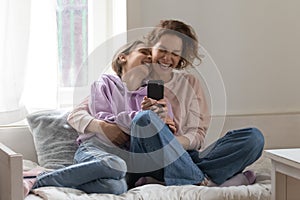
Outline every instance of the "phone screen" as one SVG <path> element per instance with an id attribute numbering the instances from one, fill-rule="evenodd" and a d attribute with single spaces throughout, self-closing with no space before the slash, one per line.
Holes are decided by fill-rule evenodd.
<path id="1" fill-rule="evenodd" d="M 147 93 L 147 97 L 157 100 L 163 99 L 164 97 L 164 84 L 163 80 L 149 80 L 148 82 Z"/>

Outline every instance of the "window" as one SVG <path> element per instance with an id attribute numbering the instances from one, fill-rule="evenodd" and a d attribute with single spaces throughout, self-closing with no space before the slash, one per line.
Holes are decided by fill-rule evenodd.
<path id="1" fill-rule="evenodd" d="M 91 78 L 90 74 L 94 72 L 91 66 L 84 62 L 95 49 L 109 38 L 116 34 L 126 31 L 126 0 L 31 0 L 30 3 L 22 3 L 8 0 L 4 0 L 0 2 L 1 8 L 1 18 L 0 23 L 1 27 L 0 36 L 0 40 L 5 44 L 0 50 L 1 55 L 0 120 L 0 125 L 9 123 L 23 118 L 26 114 L 26 108 L 30 112 L 42 109 L 50 109 L 62 107 L 72 107 L 74 103 L 74 97 L 78 101 L 86 95 L 91 82 Z M 80 95 L 75 97 L 74 91 L 79 91 Z M 4 120 L 3 116 L 10 120 Z"/>
<path id="2" fill-rule="evenodd" d="M 32 110 L 62 107 L 70 107 L 79 102 L 87 93 L 89 89 L 91 81 L 89 75 L 93 70 L 86 63 L 89 55 L 100 45 L 112 36 L 119 33 L 126 32 L 126 0 L 118 0 L 71 0 L 67 1 L 59 0 L 55 3 L 51 0 L 46 4 L 37 0 L 32 0 L 32 24 L 30 41 L 29 62 L 30 71 L 27 72 L 28 76 L 26 86 L 25 103 Z M 75 100 L 74 93 L 80 91 Z"/>

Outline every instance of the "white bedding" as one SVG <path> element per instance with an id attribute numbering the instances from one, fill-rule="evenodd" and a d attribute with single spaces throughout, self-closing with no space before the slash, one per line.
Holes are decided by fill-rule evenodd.
<path id="1" fill-rule="evenodd" d="M 51 200 L 62 199 L 62 200 L 69 199 L 80 200 L 78 199 L 91 200 L 99 199 L 104 200 L 125 200 L 156 200 L 160 199 L 165 200 L 179 200 L 186 199 L 190 200 L 194 199 L 217 200 L 223 199 L 230 200 L 234 199 L 235 200 L 257 200 L 257 199 L 261 200 L 270 199 L 270 189 L 269 184 L 264 183 L 260 183 L 249 186 L 228 187 L 224 188 L 211 187 L 195 186 L 190 185 L 186 186 L 165 186 L 153 184 L 151 185 L 145 185 L 131 190 L 124 194 L 118 196 L 110 194 L 86 194 L 81 191 L 75 189 L 65 188 L 45 187 L 34 190 L 34 196 L 33 194 L 26 198 L 26 200 L 32 200 L 37 195 L 43 199 Z"/>
<path id="2" fill-rule="evenodd" d="M 156 200 L 160 199 L 165 200 L 181 200 L 186 199 L 191 200 L 195 199 L 216 200 L 224 199 L 225 200 L 269 200 L 271 195 L 271 187 L 270 174 L 271 164 L 269 160 L 264 156 L 251 166 L 248 168 L 254 170 L 258 176 L 255 184 L 248 186 L 236 186 L 219 188 L 221 187 L 208 187 L 188 185 L 184 186 L 165 186 L 154 184 L 146 185 L 129 190 L 128 192 L 121 195 L 103 194 L 87 194 L 79 190 L 67 188 L 49 187 L 43 187 L 33 190 L 33 193 L 26 197 L 25 200 L 45 199 L 46 200 L 66 200 L 70 199 L 75 200 L 93 200 L 97 199 L 106 200 L 152 200 Z M 37 165 L 29 161 L 25 161 L 24 164 L 25 169 L 29 169 Z"/>

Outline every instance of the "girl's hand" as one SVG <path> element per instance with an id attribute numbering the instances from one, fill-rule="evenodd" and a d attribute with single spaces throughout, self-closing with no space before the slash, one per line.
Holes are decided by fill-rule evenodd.
<path id="1" fill-rule="evenodd" d="M 172 132 L 174 134 L 175 134 L 177 130 L 175 124 L 175 123 L 168 115 L 166 118 L 165 124 L 167 124 Z"/>
<path id="2" fill-rule="evenodd" d="M 154 112 L 165 122 L 165 118 L 166 118 L 168 112 L 167 103 L 165 99 L 158 100 L 158 101 L 147 97 L 145 96 L 142 101 L 141 106 L 142 110 L 150 110 Z"/>
<path id="3" fill-rule="evenodd" d="M 166 117 L 168 116 L 168 112 L 167 101 L 165 99 L 161 99 L 157 101 L 156 104 L 151 107 L 151 110 L 157 114 L 158 114 L 158 116 L 164 121 L 162 122 L 166 122 Z"/>
<path id="4" fill-rule="evenodd" d="M 175 127 L 175 122 L 168 116 L 168 112 L 167 101 L 164 99 L 159 100 L 159 101 L 149 98 L 145 96 L 142 101 L 141 106 L 142 110 L 151 110 L 157 114 L 163 121 L 169 127 L 173 134 L 175 134 L 177 130 L 176 125 Z"/>
<path id="5" fill-rule="evenodd" d="M 152 99 L 145 96 L 143 99 L 143 101 L 141 103 L 141 109 L 144 110 L 150 110 L 152 106 L 156 104 L 157 102 L 157 100 Z"/>
<path id="6" fill-rule="evenodd" d="M 117 146 L 120 146 L 124 144 L 129 141 L 130 137 L 125 133 L 115 124 L 110 123 L 103 121 L 101 121 L 99 120 L 98 132 L 96 133 L 98 134 L 100 133 L 105 135 L 111 142 Z"/>
<path id="7" fill-rule="evenodd" d="M 168 113 L 168 109 L 167 107 L 160 104 L 154 104 L 156 105 L 151 106 L 150 110 L 151 110 L 157 114 L 162 120 L 164 122 L 166 122 L 166 117 Z"/>

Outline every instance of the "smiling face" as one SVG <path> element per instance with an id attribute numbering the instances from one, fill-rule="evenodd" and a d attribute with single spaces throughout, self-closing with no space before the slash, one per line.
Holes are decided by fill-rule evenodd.
<path id="1" fill-rule="evenodd" d="M 122 70 L 122 74 L 121 78 L 122 80 L 126 85 L 128 89 L 128 90 L 132 91 L 137 89 L 141 86 L 142 82 L 149 74 L 149 69 L 151 61 L 151 50 L 148 48 L 143 44 L 139 44 L 129 54 L 121 54 L 119 57 L 120 62 L 123 63 Z"/>
<path id="2" fill-rule="evenodd" d="M 149 66 L 149 63 L 151 63 L 151 50 L 148 48 L 143 44 L 140 44 L 136 46 L 136 48 L 127 55 L 123 54 L 119 56 L 119 58 L 122 62 L 122 58 L 125 62 L 125 63 L 123 66 L 123 71 L 122 69 L 123 74 L 125 74 L 132 69 L 139 66 Z"/>
<path id="3" fill-rule="evenodd" d="M 152 53 L 153 71 L 158 75 L 160 75 L 160 78 L 165 81 L 169 81 L 171 79 L 172 69 L 173 69 L 178 65 L 181 58 L 182 50 L 183 46 L 181 38 L 173 34 L 163 34 L 157 42 L 153 47 L 152 49 Z"/>

